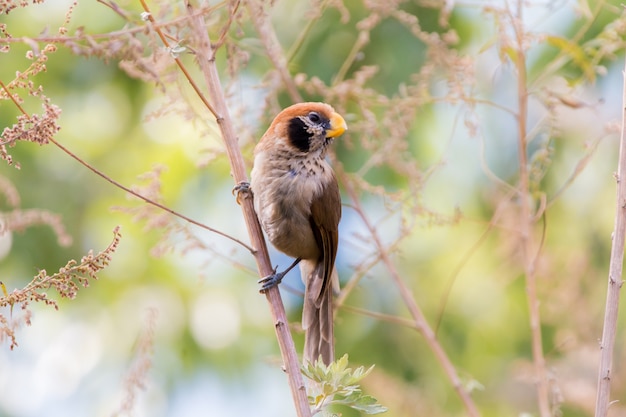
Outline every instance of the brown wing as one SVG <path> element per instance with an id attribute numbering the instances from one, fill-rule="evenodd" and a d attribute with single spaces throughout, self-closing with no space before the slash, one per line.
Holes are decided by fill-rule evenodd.
<path id="1" fill-rule="evenodd" d="M 320 258 L 316 260 L 302 260 L 301 265 L 301 270 L 306 283 L 305 299 L 303 309 L 303 327 L 305 331 L 305 344 L 304 355 L 306 360 L 314 363 L 320 356 L 326 365 L 334 360 L 334 344 L 333 325 L 332 284 L 335 260 L 338 242 L 338 225 L 341 214 L 341 204 L 337 182 L 333 174 L 330 182 L 321 195 L 314 199 L 311 206 L 311 215 L 309 219 L 314 236 L 320 249 Z"/>
<path id="2" fill-rule="evenodd" d="M 341 215 L 341 203 L 339 190 L 337 180 L 333 174 L 328 184 L 320 195 L 311 202 L 311 215 L 309 219 L 316 240 L 321 254 L 320 265 L 323 269 L 323 273 L 316 278 L 322 278 L 323 283 L 310 283 L 312 288 L 319 288 L 319 292 L 310 294 L 316 300 L 316 305 L 319 307 L 320 298 L 325 292 L 328 285 L 332 285 L 331 280 L 333 270 L 338 246 L 338 225 Z"/>

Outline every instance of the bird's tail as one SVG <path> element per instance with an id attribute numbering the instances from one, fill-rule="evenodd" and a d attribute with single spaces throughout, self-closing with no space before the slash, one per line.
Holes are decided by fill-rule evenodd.
<path id="1" fill-rule="evenodd" d="M 302 322 L 302 326 L 305 332 L 304 360 L 313 363 L 320 357 L 326 366 L 334 360 L 333 306 L 333 287 L 338 284 L 337 272 L 334 268 L 330 282 L 324 284 L 324 268 L 322 263 L 306 260 L 301 260 L 300 265 L 301 273 L 306 287 L 305 291 Z"/>

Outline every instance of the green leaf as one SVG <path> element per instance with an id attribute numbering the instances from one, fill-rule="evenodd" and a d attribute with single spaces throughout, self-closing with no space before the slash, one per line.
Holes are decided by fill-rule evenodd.
<path id="1" fill-rule="evenodd" d="M 517 51 L 516 49 L 510 46 L 504 46 L 500 48 L 500 59 L 504 61 L 503 57 L 508 57 L 510 61 L 514 64 L 517 64 L 518 60 L 518 56 Z"/>
<path id="2" fill-rule="evenodd" d="M 596 74 L 594 68 L 581 46 L 565 38 L 557 36 L 546 36 L 547 43 L 557 48 L 562 52 L 570 57 L 575 64 L 582 70 L 586 78 L 592 82 L 595 82 Z"/>
<path id="3" fill-rule="evenodd" d="M 358 382 L 371 372 L 374 366 L 367 368 L 361 366 L 353 370 L 349 367 L 348 355 L 345 355 L 327 366 L 319 359 L 313 363 L 306 363 L 301 369 L 302 374 L 315 383 L 309 386 L 308 396 L 310 405 L 314 406 L 314 414 L 322 411 L 323 415 L 327 415 L 326 409 L 333 404 L 343 405 L 370 414 L 377 414 L 386 411 L 386 407 L 380 405 L 374 397 L 363 394 Z"/>
<path id="4" fill-rule="evenodd" d="M 371 396 L 367 395 L 362 395 L 351 407 L 354 409 L 364 412 L 367 414 L 377 414 L 382 413 L 387 411 L 387 408 L 379 404 L 375 398 Z"/>

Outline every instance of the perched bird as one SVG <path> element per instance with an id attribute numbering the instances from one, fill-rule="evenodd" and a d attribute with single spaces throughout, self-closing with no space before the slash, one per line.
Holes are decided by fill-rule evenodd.
<path id="1" fill-rule="evenodd" d="M 338 243 L 338 225 L 341 215 L 341 204 L 338 186 L 334 173 L 325 159 L 327 149 L 334 138 L 342 134 L 347 128 L 345 121 L 331 106 L 323 103 L 301 103 L 290 106 L 278 114 L 255 148 L 250 187 L 254 197 L 254 207 L 263 229 L 271 242 L 279 251 L 297 259 L 286 271 L 272 275 L 261 280 L 265 289 L 279 283 L 285 273 L 299 263 L 305 287 L 302 327 L 305 331 L 304 359 L 314 363 L 320 356 L 327 365 L 334 360 L 333 314 L 332 305 L 333 286 L 338 286 L 337 274 L 334 266 Z"/>

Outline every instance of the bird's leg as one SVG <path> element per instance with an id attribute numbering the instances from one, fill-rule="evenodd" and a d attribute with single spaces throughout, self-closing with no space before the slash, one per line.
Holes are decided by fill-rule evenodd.
<path id="1" fill-rule="evenodd" d="M 241 181 L 233 188 L 232 193 L 236 198 L 236 202 L 240 205 L 241 205 L 240 199 L 243 195 L 243 198 L 248 198 L 250 197 L 252 193 L 250 187 L 250 183 L 246 181 Z"/>
<path id="2" fill-rule="evenodd" d="M 273 273 L 259 280 L 258 282 L 261 286 L 260 292 L 264 293 L 272 287 L 278 285 L 282 281 L 283 277 L 297 265 L 298 265 L 302 258 L 297 258 L 288 268 L 281 272 L 276 273 L 276 269 L 274 269 Z"/>

